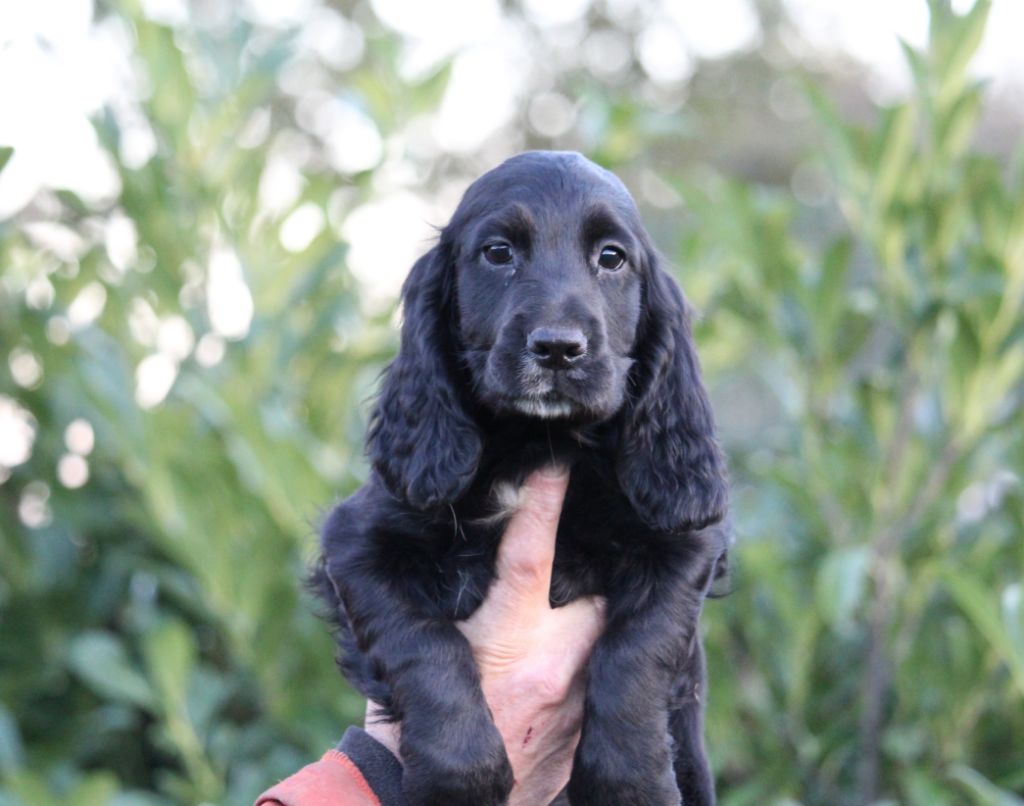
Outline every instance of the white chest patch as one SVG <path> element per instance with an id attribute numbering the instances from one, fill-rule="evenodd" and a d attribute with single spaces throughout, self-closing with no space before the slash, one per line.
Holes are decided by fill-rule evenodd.
<path id="1" fill-rule="evenodd" d="M 520 489 L 509 482 L 496 482 L 492 488 L 489 502 L 492 513 L 476 520 L 477 523 L 488 525 L 499 523 L 508 519 L 518 510 L 521 500 Z"/>

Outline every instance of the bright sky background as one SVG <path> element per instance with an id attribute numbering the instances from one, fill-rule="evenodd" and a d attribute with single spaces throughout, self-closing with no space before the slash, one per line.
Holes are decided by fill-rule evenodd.
<path id="1" fill-rule="evenodd" d="M 15 154 L 0 176 L 0 221 L 19 213 L 42 188 L 69 188 L 88 200 L 115 200 L 119 181 L 88 120 L 106 105 L 113 107 L 124 130 L 120 157 L 129 165 L 142 166 L 155 152 L 154 137 L 135 109 L 136 89 L 130 63 L 130 37 L 116 18 L 93 24 L 94 0 L 0 1 L 0 145 L 14 146 Z M 529 32 L 503 18 L 498 0 L 370 0 L 378 19 L 407 39 L 401 70 L 411 78 L 454 54 L 451 79 L 439 109 L 422 140 L 437 150 L 471 154 L 513 117 L 528 73 Z M 270 153 L 260 186 L 260 201 L 272 218 L 283 217 L 279 235 L 284 249 L 300 251 L 327 225 L 350 243 L 349 268 L 362 285 L 367 306 L 391 303 L 409 266 L 433 234 L 429 224 L 443 222 L 457 199 L 461 185 L 430 199 L 420 198 L 401 172 L 382 172 L 375 199 L 339 214 L 306 202 L 292 210 L 304 184 L 293 154 L 282 148 Z M 760 30 L 749 0 L 664 0 L 640 33 L 603 32 L 581 44 L 583 62 L 596 72 L 621 70 L 633 52 L 654 82 L 685 83 L 698 58 L 714 58 L 757 44 Z M 785 0 L 804 39 L 822 52 L 845 51 L 870 68 L 869 91 L 882 100 L 904 92 L 910 83 L 897 38 L 919 47 L 925 43 L 928 21 L 926 0 Z M 136 398 L 142 406 L 159 405 L 173 383 L 180 364 L 193 350 L 200 363 L 217 363 L 226 341 L 246 336 L 253 313 L 243 267 L 229 246 L 217 243 L 211 253 L 205 284 L 212 332 L 197 340 L 181 316 L 159 321 L 142 301 L 133 322 L 133 336 L 153 351 L 136 368 Z M 387 148 L 374 122 L 352 103 L 324 92 L 290 87 L 288 75 L 281 74 L 281 88 L 296 96 L 298 122 L 324 140 L 327 158 L 342 176 L 379 165 Z M 297 44 L 341 70 L 359 59 L 365 46 L 359 28 L 314 0 L 243 0 L 222 6 L 262 24 L 282 28 L 305 25 Z M 1015 92 L 1024 101 L 1024 0 L 995 0 L 987 35 L 973 69 L 992 80 L 996 91 Z M 523 0 L 535 22 L 568 28 L 597 1 L 611 18 L 627 22 L 647 0 Z M 548 91 L 529 101 L 530 125 L 553 138 L 570 128 L 575 114 L 571 99 Z M 24 458 L 31 424 L 18 417 L 12 401 L 0 398 L 0 474 Z M 107 226 L 106 245 L 113 267 L 123 272 L 135 255 L 134 224 L 115 214 Z M 106 298 L 102 284 L 94 283 L 74 302 L 66 327 L 84 326 L 99 314 Z M 187 26 L 190 12 L 186 0 L 141 0 L 146 14 L 164 23 Z M 73 233 L 50 226 L 50 248 L 74 250 Z M 34 383 L 32 356 L 11 356 L 26 384 Z M 267 121 L 256 116 L 241 140 L 265 136 Z M 42 277 L 27 290 L 45 298 L 53 289 Z M 74 458 L 67 467 L 72 480 L 81 479 L 81 462 Z M 970 7 L 970 0 L 953 0 L 958 12 Z M 400 134 L 415 148 L 417 131 Z M 41 232 L 48 221 L 29 224 Z"/>
<path id="2" fill-rule="evenodd" d="M 99 148 L 87 118 L 108 103 L 127 105 L 133 93 L 126 52 L 128 36 L 112 21 L 102 26 L 92 25 L 93 0 L 36 0 L 0 3 L 0 145 L 13 145 L 17 153 L 0 177 L 0 219 L 18 212 L 41 187 L 65 186 L 89 198 L 103 199 L 117 193 L 116 178 Z M 455 151 L 470 151 L 511 115 L 524 49 L 517 47 L 517 33 L 503 25 L 497 0 L 373 0 L 372 6 L 383 22 L 410 39 L 405 69 L 412 74 L 457 51 L 451 84 L 435 124 L 434 135 L 442 146 Z M 872 68 L 880 91 L 898 91 L 908 82 L 896 37 L 920 46 L 925 40 L 927 20 L 926 0 L 786 0 L 808 41 L 845 50 Z M 684 79 L 696 56 L 715 57 L 750 44 L 758 32 L 748 0 L 665 0 L 660 20 L 641 33 L 634 45 L 643 66 L 656 79 Z M 987 37 L 976 63 L 976 70 L 1003 85 L 1024 78 L 1024 49 L 1019 45 L 1024 26 L 1023 0 L 995 0 Z M 263 22 L 285 26 L 307 18 L 319 8 L 315 1 L 246 0 L 246 12 Z M 540 21 L 555 24 L 570 22 L 585 12 L 592 0 L 526 0 L 526 8 Z M 354 153 L 372 158 L 380 146 L 371 127 L 344 108 L 326 122 L 342 126 L 362 144 Z M 184 0 L 146 0 L 143 4 L 150 16 L 178 24 L 188 19 Z M 328 30 L 318 45 L 324 49 L 343 44 L 347 31 Z M 129 146 L 143 162 L 152 148 L 142 131 Z M 607 0 L 606 6 L 625 18 L 637 0 Z M 953 4 L 963 10 L 970 2 L 961 0 Z"/>

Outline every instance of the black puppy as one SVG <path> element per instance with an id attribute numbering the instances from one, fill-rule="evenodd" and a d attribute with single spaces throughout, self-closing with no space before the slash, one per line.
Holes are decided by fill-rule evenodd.
<path id="1" fill-rule="evenodd" d="M 728 502 L 725 469 L 690 332 L 687 305 L 678 287 L 662 269 L 630 194 L 615 176 L 575 153 L 531 152 L 512 158 L 471 185 L 436 246 L 415 264 L 403 289 L 404 315 L 400 354 L 387 370 L 367 440 L 373 471 L 366 485 L 335 509 L 326 522 L 315 582 L 338 619 L 341 665 L 355 686 L 400 722 L 405 793 L 412 804 L 484 806 L 505 802 L 513 781 L 504 746 L 483 699 L 470 646 L 452 622 L 467 618 L 480 605 L 494 577 L 495 553 L 507 519 L 500 510 L 501 491 L 547 462 L 572 463 L 572 473 L 559 527 L 551 593 L 553 606 L 593 593 L 607 597 L 606 628 L 589 661 L 584 723 L 567 794 L 575 805 L 713 804 L 714 790 L 702 742 L 703 653 L 697 628 L 701 605 L 727 549 L 721 522 Z"/>

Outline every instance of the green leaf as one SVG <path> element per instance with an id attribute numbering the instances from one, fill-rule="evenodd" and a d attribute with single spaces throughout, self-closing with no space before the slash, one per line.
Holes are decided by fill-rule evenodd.
<path id="1" fill-rule="evenodd" d="M 1001 608 L 1002 620 L 1011 645 L 1016 654 L 1024 658 L 1024 586 L 1019 582 L 1008 585 L 1003 591 L 1001 598 Z"/>
<path id="2" fill-rule="evenodd" d="M 942 114 L 936 125 L 936 148 L 947 162 L 951 162 L 961 156 L 964 150 L 969 145 L 981 111 L 984 97 L 980 83 L 963 92 L 948 111 Z"/>
<path id="3" fill-rule="evenodd" d="M 19 771 L 4 777 L 7 790 L 13 794 L 21 806 L 59 806 L 67 801 L 59 800 L 52 795 L 45 780 L 37 774 L 26 771 Z"/>
<path id="4" fill-rule="evenodd" d="M 974 626 L 986 640 L 991 648 L 1010 670 L 1012 678 L 1023 696 L 1024 694 L 1024 653 L 1017 648 L 1014 640 L 1004 623 L 994 595 L 973 578 L 962 573 L 962 569 L 952 568 L 942 573 L 946 588 Z"/>
<path id="5" fill-rule="evenodd" d="M 903 786 L 907 793 L 910 806 L 943 806 L 954 803 L 952 795 L 946 782 L 935 777 L 932 771 L 927 772 L 917 769 L 910 769 L 903 777 Z"/>
<path id="6" fill-rule="evenodd" d="M 166 619 L 149 632 L 144 638 L 144 654 L 149 675 L 155 682 L 160 698 L 167 735 L 181 756 L 191 782 L 205 799 L 219 799 L 223 791 L 223 783 L 207 754 L 204 737 L 200 735 L 193 720 L 188 694 L 189 687 L 196 664 L 197 654 L 192 634 L 183 622 L 173 619 Z"/>
<path id="7" fill-rule="evenodd" d="M 898 187 L 905 168 L 911 156 L 914 140 L 916 117 L 915 109 L 908 104 L 890 109 L 885 115 L 881 131 L 875 146 L 875 162 L 872 200 L 877 214 L 882 214 L 890 204 Z"/>
<path id="8" fill-rule="evenodd" d="M 918 98 L 926 102 L 928 98 L 929 76 L 926 56 L 900 37 L 899 43 L 910 68 L 913 77 Z"/>
<path id="9" fill-rule="evenodd" d="M 109 801 L 108 806 L 172 806 L 173 802 L 151 793 L 137 790 L 125 791 L 118 793 Z"/>
<path id="10" fill-rule="evenodd" d="M 12 156 L 14 151 L 13 147 L 7 146 L 0 146 L 0 172 L 2 172 Z"/>
<path id="11" fill-rule="evenodd" d="M 108 806 L 118 789 L 118 783 L 116 777 L 110 773 L 94 773 L 83 779 L 66 795 L 66 802 L 78 806 Z"/>
<path id="12" fill-rule="evenodd" d="M 845 299 L 846 285 L 850 261 L 853 251 L 853 241 L 848 237 L 841 237 L 831 243 L 823 256 L 820 280 L 818 284 L 816 306 L 812 313 L 818 328 L 818 339 L 826 338 L 834 329 Z"/>
<path id="13" fill-rule="evenodd" d="M 0 772 L 11 772 L 23 765 L 24 761 L 24 750 L 18 726 L 10 712 L 0 702 Z"/>
<path id="14" fill-rule="evenodd" d="M 816 583 L 816 599 L 819 611 L 825 620 L 832 628 L 842 631 L 848 629 L 852 623 L 855 612 L 860 604 L 865 590 L 871 554 L 868 546 L 856 546 L 835 550 L 829 554 L 818 571 Z"/>
<path id="15" fill-rule="evenodd" d="M 863 168 L 860 149 L 854 129 L 846 123 L 838 113 L 831 101 L 820 88 L 810 82 L 804 82 L 804 91 L 820 127 L 823 129 L 830 142 L 830 164 L 835 168 L 840 187 L 857 196 L 864 191 L 867 178 Z"/>
<path id="16" fill-rule="evenodd" d="M 108 699 L 126 702 L 151 710 L 155 703 L 154 693 L 143 675 L 133 667 L 127 656 L 122 643 L 114 634 L 100 631 L 88 631 L 74 638 L 68 648 L 68 664 L 81 680 L 100 696 Z"/>
<path id="17" fill-rule="evenodd" d="M 951 768 L 950 777 L 959 783 L 975 797 L 973 802 L 981 806 L 1024 806 L 1024 800 L 1013 793 L 999 787 L 973 768 L 958 763 Z"/>
<path id="18" fill-rule="evenodd" d="M 184 624 L 175 620 L 167 620 L 149 632 L 144 638 L 144 652 L 148 674 L 154 682 L 162 700 L 171 702 L 177 707 L 183 706 L 186 700 L 186 693 L 188 681 L 195 663 L 196 653 L 192 636 Z"/>
<path id="19" fill-rule="evenodd" d="M 956 329 L 954 338 L 950 349 L 951 367 L 958 381 L 964 383 L 977 372 L 981 355 L 981 343 L 974 323 L 968 316 L 964 309 L 958 309 L 955 316 Z"/>
<path id="20" fill-rule="evenodd" d="M 1024 181 L 1021 181 L 1016 200 L 1011 212 L 1007 215 L 1005 245 L 1002 250 L 1005 258 L 1009 293 L 1019 293 L 1024 287 Z"/>
<path id="21" fill-rule="evenodd" d="M 940 77 L 939 106 L 942 108 L 953 102 L 955 96 L 963 85 L 966 69 L 969 63 L 974 56 L 983 39 L 991 6 L 990 0 L 977 0 L 973 8 L 950 27 L 948 35 L 950 39 L 944 57 L 938 67 Z"/>

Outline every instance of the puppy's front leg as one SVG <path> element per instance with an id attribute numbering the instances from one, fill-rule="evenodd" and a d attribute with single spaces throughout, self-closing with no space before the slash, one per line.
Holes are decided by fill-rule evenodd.
<path id="1" fill-rule="evenodd" d="M 464 636 L 438 613 L 427 613 L 428 603 L 414 601 L 400 578 L 387 578 L 370 572 L 346 573 L 346 565 L 327 570 L 338 591 L 358 649 L 390 693 L 392 710 L 401 723 L 400 752 L 404 769 L 403 790 L 412 806 L 499 806 L 507 801 L 514 777 L 499 733 L 494 724 L 484 698 L 471 649 Z"/>
<path id="2" fill-rule="evenodd" d="M 667 709 L 679 670 L 696 630 L 703 594 L 700 588 L 687 583 L 684 577 L 664 568 L 658 571 L 649 570 L 647 585 L 615 585 L 608 596 L 608 619 L 605 633 L 597 643 L 588 666 L 588 679 L 583 728 L 568 789 L 570 801 L 575 806 L 673 806 L 682 802 L 674 771 Z"/>
<path id="3" fill-rule="evenodd" d="M 395 706 L 401 716 L 400 750 L 404 767 L 403 787 L 410 803 L 419 806 L 497 806 L 506 802 L 513 783 L 513 776 L 501 736 L 494 724 L 481 690 L 474 660 L 466 639 L 451 623 L 409 622 L 405 640 L 389 641 L 378 657 L 387 657 Z"/>

